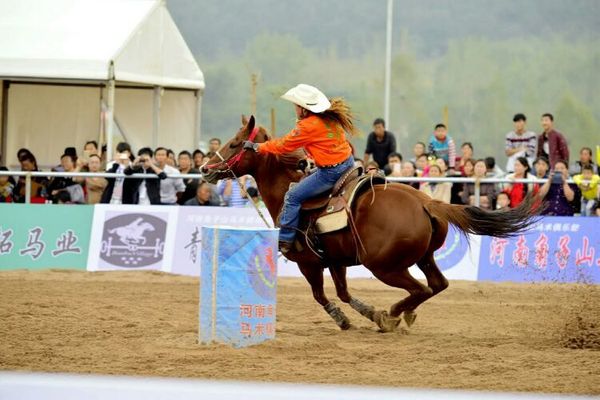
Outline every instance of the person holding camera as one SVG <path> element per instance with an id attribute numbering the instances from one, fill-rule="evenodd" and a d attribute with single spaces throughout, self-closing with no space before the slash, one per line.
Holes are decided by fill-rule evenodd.
<path id="1" fill-rule="evenodd" d="M 138 150 L 138 156 L 131 165 L 124 170 L 124 175 L 131 175 L 136 173 L 143 174 L 154 174 L 158 175 L 159 179 L 140 179 L 136 178 L 126 179 L 125 185 L 123 191 L 123 204 L 141 204 L 139 205 L 161 204 L 160 185 L 160 181 L 167 178 L 165 172 L 154 164 L 152 157 L 153 157 L 153 150 L 147 147 Z"/>
<path id="2" fill-rule="evenodd" d="M 539 193 L 542 198 L 544 198 L 547 204 L 546 208 L 542 211 L 542 215 L 559 216 L 574 216 L 574 207 L 578 198 L 581 194 L 579 189 L 576 184 L 569 184 L 567 181 L 569 177 L 567 162 L 563 160 L 557 160 L 553 170 L 548 179 L 541 187 Z"/>

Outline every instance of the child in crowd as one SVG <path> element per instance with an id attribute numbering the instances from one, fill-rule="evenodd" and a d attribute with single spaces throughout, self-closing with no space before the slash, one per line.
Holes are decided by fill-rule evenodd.
<path id="1" fill-rule="evenodd" d="M 13 202 L 13 193 L 14 185 L 10 181 L 10 177 L 6 175 L 2 175 L 0 178 L 0 203 Z M 8 168 L 1 166 L 0 171 L 8 171 Z"/>
<path id="2" fill-rule="evenodd" d="M 509 195 L 505 192 L 501 192 L 497 195 L 496 204 L 496 209 L 498 210 L 505 211 L 509 210 L 510 206 L 511 206 L 510 199 Z"/>
<path id="3" fill-rule="evenodd" d="M 597 207 L 596 206 L 600 176 L 594 173 L 592 164 L 584 164 L 581 168 L 582 173 L 574 176 L 573 180 L 577 185 L 581 191 L 581 216 L 593 216 L 594 214 L 593 210 Z"/>

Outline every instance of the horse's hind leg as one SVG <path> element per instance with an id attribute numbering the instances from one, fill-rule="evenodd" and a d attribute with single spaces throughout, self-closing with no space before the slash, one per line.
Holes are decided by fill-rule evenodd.
<path id="1" fill-rule="evenodd" d="M 403 313 L 409 313 L 408 320 L 405 316 L 405 320 L 409 326 L 413 324 L 415 317 L 414 310 L 422 303 L 433 295 L 433 290 L 427 286 L 422 284 L 409 273 L 408 269 L 400 269 L 402 270 L 390 272 L 385 274 L 375 274 L 381 281 L 391 286 L 406 289 L 410 295 L 391 306 L 390 313 L 391 317 L 398 317 Z"/>
<path id="2" fill-rule="evenodd" d="M 351 326 L 350 321 L 339 307 L 338 307 L 326 297 L 323 285 L 323 269 L 317 265 L 313 265 L 299 264 L 299 268 L 307 280 L 311 287 L 314 299 L 323 306 L 325 310 L 342 330 L 348 330 Z"/>
<path id="3" fill-rule="evenodd" d="M 429 288 L 432 290 L 432 296 L 433 296 L 446 289 L 449 285 L 448 281 L 441 272 L 434 259 L 433 252 L 428 252 L 421 260 L 417 262 L 417 265 L 421 271 L 425 274 Z M 413 310 L 408 310 L 404 312 L 403 317 L 408 326 L 411 326 L 416 318 L 416 315 Z"/>

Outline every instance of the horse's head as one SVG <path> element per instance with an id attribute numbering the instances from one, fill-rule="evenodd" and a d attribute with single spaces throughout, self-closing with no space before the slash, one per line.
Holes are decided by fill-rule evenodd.
<path id="1" fill-rule="evenodd" d="M 257 158 L 257 154 L 252 151 L 244 151 L 242 147 L 244 141 L 249 140 L 259 143 L 264 142 L 268 140 L 268 136 L 264 128 L 255 125 L 255 120 L 254 115 L 249 118 L 242 116 L 242 125 L 234 137 L 224 144 L 216 153 L 202 168 L 205 179 L 211 183 L 215 183 L 220 179 L 231 178 L 235 176 L 240 176 L 253 173 Z"/>

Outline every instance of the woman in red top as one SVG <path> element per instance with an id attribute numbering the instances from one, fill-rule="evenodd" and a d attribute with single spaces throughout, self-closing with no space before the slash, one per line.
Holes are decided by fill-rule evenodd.
<path id="1" fill-rule="evenodd" d="M 534 183 L 525 184 L 527 183 L 513 183 L 508 185 L 504 192 L 507 193 L 510 199 L 510 207 L 513 208 L 517 207 L 523 200 L 526 197 L 527 193 L 532 191 L 536 194 L 537 190 L 534 190 Z M 532 179 L 535 177 L 529 173 L 531 169 L 528 162 L 527 158 L 523 157 L 519 157 L 515 162 L 514 167 L 514 173 L 508 175 L 507 179 Z"/>
<path id="2" fill-rule="evenodd" d="M 310 198 L 318 195 L 332 188 L 342 174 L 354 165 L 351 147 L 346 137 L 346 133 L 352 134 L 356 131 L 353 122 L 353 117 L 347 104 L 340 97 L 330 100 L 318 89 L 312 86 L 304 84 L 299 84 L 284 94 L 282 98 L 295 104 L 295 110 L 297 118 L 296 126 L 285 137 L 270 140 L 264 143 L 254 143 L 247 140 L 244 144 L 244 149 L 251 149 L 261 154 L 281 154 L 290 153 L 302 147 L 316 163 L 317 171 L 303 179 L 286 193 L 283 208 L 280 215 L 280 225 L 279 246 L 282 253 L 287 253 L 293 244 L 299 222 L 299 215 L 302 202 Z"/>

